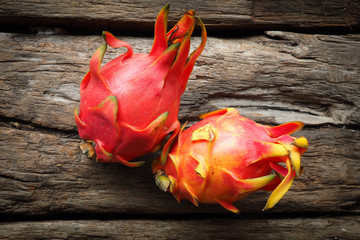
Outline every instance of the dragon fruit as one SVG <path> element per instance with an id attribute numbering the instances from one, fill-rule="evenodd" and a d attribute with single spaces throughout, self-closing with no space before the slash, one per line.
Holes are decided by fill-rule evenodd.
<path id="1" fill-rule="evenodd" d="M 161 157 L 153 162 L 152 168 L 157 184 L 162 190 L 171 192 L 177 200 L 187 199 L 197 206 L 199 202 L 206 203 L 219 203 L 225 208 L 236 213 L 240 211 L 232 204 L 252 192 L 259 190 L 273 191 L 263 210 L 271 208 L 277 203 L 290 188 L 294 178 L 301 175 L 302 171 L 300 157 L 306 150 L 308 146 L 308 140 L 304 137 L 295 138 L 288 135 L 301 129 L 304 124 L 300 122 L 292 122 L 273 127 L 261 125 L 240 115 L 236 109 L 229 108 L 201 115 L 202 120 L 185 130 L 181 129 L 177 137 L 166 144 L 168 148 L 164 150 Z"/>
<path id="2" fill-rule="evenodd" d="M 196 17 L 193 10 L 188 11 L 171 30 L 167 33 L 167 22 L 169 10 L 168 4 L 159 12 L 155 25 L 155 33 L 153 45 L 149 54 L 138 54 L 134 53 L 130 44 L 117 39 L 109 32 L 103 32 L 103 37 L 106 42 L 97 49 L 90 61 L 90 69 L 82 81 L 80 87 L 81 100 L 79 109 L 75 107 L 74 114 L 80 137 L 87 141 L 81 145 L 82 150 L 90 155 L 96 155 L 97 160 L 101 162 L 119 162 L 127 166 L 134 167 L 141 165 L 141 161 L 137 162 L 131 161 L 138 157 L 159 149 L 163 140 L 167 134 L 173 132 L 172 139 L 176 136 L 180 128 L 180 124 L 177 117 L 179 109 L 180 99 L 185 89 L 196 60 L 204 49 L 207 37 L 206 30 L 201 20 Z M 108 45 L 114 48 L 127 48 L 126 52 L 101 67 L 102 60 Z M 202 40 L 199 46 L 189 55 L 190 47 L 190 39 L 197 21 L 202 29 Z"/>

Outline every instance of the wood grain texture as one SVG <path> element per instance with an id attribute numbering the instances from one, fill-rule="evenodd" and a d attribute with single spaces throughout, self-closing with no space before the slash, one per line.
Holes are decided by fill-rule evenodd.
<path id="1" fill-rule="evenodd" d="M 28 222 L 21 222 L 0 224 L 0 235 L 7 239 L 98 239 L 205 239 L 250 239 L 254 240 L 267 239 L 340 239 L 353 240 L 358 239 L 359 232 L 358 227 L 360 223 L 360 217 L 315 218 L 301 219 L 244 219 L 240 217 L 239 218 L 227 219 L 220 218 L 214 219 L 198 219 L 174 220 L 170 219 L 162 220 L 114 220 L 110 221 L 88 220 L 66 221 Z"/>
<path id="2" fill-rule="evenodd" d="M 265 35 L 235 39 L 209 38 L 204 52 L 199 58 L 188 83 L 187 90 L 182 98 L 179 116 L 181 121 L 194 120 L 199 114 L 225 107 L 237 107 L 242 115 L 267 124 L 279 124 L 290 121 L 299 120 L 313 126 L 328 124 L 336 126 L 360 126 L 360 80 L 358 76 L 360 69 L 360 35 L 312 35 L 270 31 Z M 95 50 L 103 41 L 100 36 L 49 36 L 0 33 L 0 46 L 3 52 L 0 56 L 0 67 L 2 71 L 0 78 L 1 102 L 0 113 L 3 117 L 17 119 L 50 128 L 75 132 L 76 128 L 73 118 L 73 108 L 80 103 L 79 85 L 88 68 L 89 59 Z M 135 52 L 148 52 L 152 44 L 152 40 L 148 38 L 123 37 L 122 39 L 132 44 Z M 114 58 L 123 50 L 108 49 L 104 62 Z M 196 37 L 193 42 L 194 48 L 200 42 Z"/>
<path id="3" fill-rule="evenodd" d="M 282 0 L 278 1 L 264 0 L 253 0 L 253 14 L 254 23 L 259 24 L 272 25 L 276 24 L 277 25 L 284 24 L 293 28 L 300 27 L 338 27 L 341 25 L 346 25 L 350 28 L 359 24 L 360 16 L 359 14 L 360 10 L 360 5 L 358 1 L 349 0 L 351 1 L 306 1 L 300 0 L 290 1 Z"/>
<path id="4" fill-rule="evenodd" d="M 0 214 L 48 215 L 53 214 L 97 214 L 163 214 L 196 213 L 228 213 L 228 211 L 217 205 L 200 204 L 199 208 L 184 200 L 180 206 L 170 193 L 161 192 L 155 184 L 150 169 L 150 161 L 155 156 L 144 158 L 148 161 L 146 165 L 139 168 L 130 168 L 117 164 L 103 164 L 90 160 L 82 154 L 79 148 L 80 140 L 67 135 L 54 132 L 42 132 L 36 129 L 32 130 L 21 124 L 11 124 L 17 128 L 4 124 L 0 129 L 0 141 L 7 144 L 0 145 L 1 156 L 0 181 Z M 302 158 L 305 170 L 302 176 L 295 180 L 291 189 L 275 207 L 268 213 L 319 212 L 342 212 L 359 213 L 360 188 L 358 181 L 360 174 L 360 136 L 359 131 L 344 129 L 322 128 L 304 130 L 300 133 L 309 139 L 310 149 Z M 259 192 L 240 201 L 237 205 L 242 213 L 260 213 L 269 195 L 267 192 Z"/>
<path id="5" fill-rule="evenodd" d="M 185 9 L 195 9 L 198 15 L 211 30 L 221 31 L 223 29 L 230 29 L 234 31 L 246 28 L 264 28 L 268 29 L 301 28 L 325 28 L 334 27 L 348 29 L 358 29 L 360 22 L 360 9 L 359 2 L 355 0 L 342 0 L 314 1 L 306 0 L 286 1 L 256 0 L 248 1 L 244 0 L 238 1 L 233 0 L 221 2 L 215 0 L 199 1 L 151 1 L 145 0 L 133 2 L 129 1 L 78 1 L 66 0 L 54 1 L 46 0 L 36 1 L 32 0 L 20 1 L 10 1 L 0 0 L 0 23 L 26 25 L 31 24 L 47 26 L 67 26 L 84 28 L 90 30 L 89 26 L 96 28 L 104 26 L 130 32 L 129 24 L 139 30 L 150 32 L 158 12 L 164 4 L 170 3 L 171 9 L 170 22 L 174 23 Z"/>
<path id="6" fill-rule="evenodd" d="M 40 0 L 10 1 L 0 0 L 0 164 L 0 239 L 243 239 L 356 239 L 360 234 L 359 224 L 360 202 L 360 33 L 360 1 L 346 0 L 312 1 L 308 0 L 280 1 L 262 0 L 219 1 L 215 0 L 197 1 L 104 1 Z M 303 175 L 296 179 L 292 187 L 274 208 L 262 213 L 262 209 L 270 193 L 258 191 L 235 204 L 241 211 L 240 215 L 235 215 L 218 205 L 202 204 L 197 208 L 184 199 L 179 205 L 170 193 L 161 192 L 155 184 L 150 169 L 151 160 L 157 157 L 157 153 L 144 157 L 146 164 L 139 168 L 130 168 L 117 164 L 104 164 L 93 161 L 84 156 L 79 149 L 80 142 L 73 117 L 73 109 L 80 102 L 79 85 L 88 68 L 89 60 L 96 48 L 102 44 L 101 30 L 113 30 L 120 39 L 129 42 L 136 52 L 148 53 L 152 44 L 153 24 L 161 6 L 170 2 L 169 28 L 179 19 L 184 10 L 194 8 L 207 27 L 210 36 L 203 54 L 199 57 L 182 98 L 179 116 L 181 123 L 190 120 L 190 125 L 196 121 L 199 114 L 225 107 L 235 107 L 245 116 L 264 124 L 274 125 L 295 120 L 305 121 L 306 127 L 295 136 L 305 135 L 311 146 L 302 159 L 305 169 Z M 108 48 L 103 64 L 119 55 L 124 50 Z M 314 32 L 319 30 L 328 34 L 304 34 L 280 31 L 259 31 L 284 29 L 292 31 Z M 192 43 L 193 49 L 200 43 L 199 37 L 194 37 Z M 17 31 L 29 34 L 8 33 Z M 79 36 L 84 33 L 97 35 Z"/>

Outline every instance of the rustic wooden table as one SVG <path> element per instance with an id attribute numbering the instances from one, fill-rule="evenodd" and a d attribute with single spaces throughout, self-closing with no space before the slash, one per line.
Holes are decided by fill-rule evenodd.
<path id="1" fill-rule="evenodd" d="M 135 2 L 129 1 L 73 1 L 69 0 L 13 1 L 0 0 L 0 112 L 1 116 L 0 127 L 0 239 L 11 239 L 195 239 L 357 239 L 360 235 L 360 102 L 360 2 L 353 0 L 244 1 L 171 1 L 169 26 L 173 25 L 184 9 L 194 8 L 207 27 L 209 36 L 204 52 L 198 59 L 181 102 L 180 121 L 196 122 L 198 114 L 226 107 L 235 107 L 245 116 L 264 124 L 274 125 L 296 120 L 304 121 L 307 126 L 298 134 L 309 138 L 310 147 L 302 159 L 305 169 L 303 175 L 294 181 L 292 188 L 272 210 L 260 212 L 270 193 L 258 192 L 236 203 L 241 212 L 238 216 L 217 205 L 200 204 L 199 208 L 184 200 L 180 205 L 170 194 L 160 191 L 155 184 L 150 169 L 151 160 L 155 155 L 145 157 L 148 163 L 139 168 L 128 168 L 118 164 L 101 164 L 84 157 L 79 148 L 80 142 L 73 117 L 73 108 L 80 103 L 79 85 L 88 68 L 89 58 L 102 43 L 101 30 L 110 30 L 119 38 L 133 45 L 136 52 L 148 52 L 152 44 L 153 24 L 158 12 L 166 2 L 140 0 Z M 112 59 L 122 51 L 108 48 L 104 61 Z M 194 47 L 200 40 L 198 35 L 193 41 Z"/>

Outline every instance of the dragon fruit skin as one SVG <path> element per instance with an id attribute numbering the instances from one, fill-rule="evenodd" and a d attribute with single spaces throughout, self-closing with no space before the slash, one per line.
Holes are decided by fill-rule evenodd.
<path id="1" fill-rule="evenodd" d="M 80 87 L 81 100 L 79 109 L 75 107 L 74 114 L 80 137 L 88 142 L 88 146 L 93 147 L 96 153 L 97 160 L 101 162 L 119 162 L 127 166 L 135 167 L 140 166 L 143 162 L 130 162 L 135 158 L 159 149 L 162 142 L 166 135 L 173 131 L 175 136 L 179 132 L 180 125 L 177 118 L 181 96 L 185 89 L 196 60 L 204 49 L 207 36 L 205 27 L 201 20 L 194 16 L 195 12 L 191 10 L 185 14 L 173 28 L 167 33 L 167 22 L 169 10 L 169 4 L 160 11 L 155 24 L 155 33 L 153 46 L 149 54 L 138 54 L 134 53 L 130 44 L 117 39 L 109 32 L 103 32 L 103 37 L 107 44 L 101 45 L 90 59 L 90 69 L 82 81 Z M 127 51 L 101 67 L 101 63 L 108 45 L 114 48 L 126 47 Z M 189 56 L 190 39 L 197 21 L 202 29 L 202 42 Z"/>
<path id="2" fill-rule="evenodd" d="M 288 135 L 301 129 L 304 124 L 300 122 L 292 122 L 273 127 L 261 125 L 240 115 L 236 109 L 228 108 L 199 116 L 204 119 L 185 130 L 181 129 L 177 138 L 171 139 L 172 143 L 166 143 L 172 146 L 161 157 L 153 162 L 152 170 L 155 175 L 157 185 L 163 190 L 171 192 L 177 200 L 187 199 L 197 206 L 199 202 L 208 203 L 219 203 L 225 208 L 236 213 L 240 211 L 232 204 L 254 191 L 261 190 L 273 191 L 268 200 L 264 209 L 272 208 L 290 188 L 295 177 L 301 175 L 302 169 L 300 162 L 300 157 L 306 150 L 308 146 L 307 139 L 303 137 L 295 138 Z"/>

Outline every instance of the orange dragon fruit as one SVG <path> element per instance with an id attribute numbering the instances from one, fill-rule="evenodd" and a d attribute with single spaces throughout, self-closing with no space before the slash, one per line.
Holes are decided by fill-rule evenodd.
<path id="1" fill-rule="evenodd" d="M 207 36 L 204 25 L 200 19 L 196 17 L 193 10 L 188 11 L 171 30 L 167 33 L 167 24 L 169 5 L 167 5 L 160 11 L 155 24 L 155 34 L 153 46 L 149 54 L 138 54 L 134 53 L 131 46 L 127 43 L 117 39 L 109 32 L 103 32 L 103 36 L 107 44 L 104 44 L 97 49 L 90 61 L 90 70 L 81 82 L 80 89 L 81 96 L 80 109 L 75 108 L 74 113 L 80 137 L 88 142 L 81 145 L 83 152 L 91 152 L 90 157 L 95 151 L 98 162 L 119 162 L 125 165 L 133 167 L 140 165 L 144 162 L 130 162 L 135 158 L 156 150 L 160 148 L 160 144 L 167 134 L 174 132 L 172 138 L 177 135 L 180 125 L 177 118 L 181 96 L 185 89 L 196 60 L 204 49 Z M 128 51 L 101 67 L 101 63 L 108 45 L 114 48 L 126 47 Z M 197 21 L 202 29 L 202 42 L 189 56 L 190 44 L 190 38 Z"/>
<path id="2" fill-rule="evenodd" d="M 295 138 L 288 135 L 301 129 L 304 124 L 300 122 L 292 122 L 273 127 L 261 125 L 240 115 L 236 109 L 229 108 L 205 114 L 200 116 L 203 120 L 183 131 L 184 126 L 180 131 L 176 141 L 172 138 L 173 143 L 167 143 L 161 157 L 153 162 L 152 170 L 155 175 L 157 185 L 164 191 L 170 191 L 178 201 L 182 199 L 187 199 L 197 206 L 199 202 L 208 203 L 219 203 L 225 208 L 236 213 L 240 211 L 232 204 L 254 191 L 261 190 L 273 191 L 268 200 L 264 209 L 272 208 L 290 188 L 294 178 L 302 173 L 302 167 L 300 163 L 300 157 L 306 150 L 308 146 L 307 139 L 303 137 Z"/>

